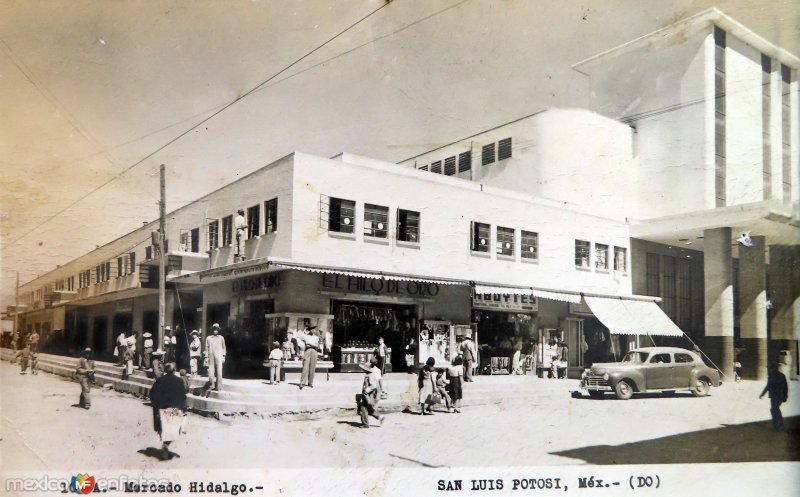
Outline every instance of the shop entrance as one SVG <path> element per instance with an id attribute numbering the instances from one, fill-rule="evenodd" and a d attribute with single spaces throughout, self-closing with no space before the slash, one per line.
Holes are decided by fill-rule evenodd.
<path id="1" fill-rule="evenodd" d="M 113 360 L 113 353 L 109 350 L 108 329 L 108 320 L 106 316 L 94 317 L 92 330 L 93 342 L 91 346 L 97 359 L 104 360 Z"/>
<path id="2" fill-rule="evenodd" d="M 407 371 L 403 351 L 410 338 L 417 338 L 417 324 L 415 306 L 352 301 L 332 301 L 333 326 L 334 362 L 340 366 L 340 370 L 358 371 L 357 363 L 369 357 L 378 346 L 378 340 L 382 337 L 389 351 L 386 371 Z"/>
<path id="3" fill-rule="evenodd" d="M 476 310 L 473 315 L 477 323 L 478 334 L 484 351 L 481 355 L 479 369 L 480 373 L 493 374 L 524 373 L 530 366 L 529 358 L 532 354 L 536 340 L 536 318 L 535 314 L 498 311 Z M 515 351 L 520 351 L 518 364 L 514 359 Z"/>
<path id="4" fill-rule="evenodd" d="M 225 335 L 228 357 L 226 364 L 227 371 L 232 378 L 264 378 L 265 370 L 263 363 L 267 349 L 267 335 L 265 315 L 274 313 L 274 300 L 270 299 L 248 301 L 249 310 L 247 314 L 239 319 L 240 323 L 229 333 Z"/>

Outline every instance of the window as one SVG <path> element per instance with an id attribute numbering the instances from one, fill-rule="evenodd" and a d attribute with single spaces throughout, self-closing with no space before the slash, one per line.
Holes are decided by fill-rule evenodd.
<path id="1" fill-rule="evenodd" d="M 482 147 L 482 165 L 487 165 L 493 163 L 495 160 L 495 143 L 490 143 Z"/>
<path id="2" fill-rule="evenodd" d="M 609 246 L 602 244 L 597 243 L 599 244 L 595 244 L 595 268 L 602 270 L 608 270 L 609 266 L 608 261 L 608 252 Z"/>
<path id="3" fill-rule="evenodd" d="M 467 171 L 471 169 L 471 164 L 472 156 L 471 151 L 467 151 L 459 154 L 458 159 L 458 171 L 459 173 Z"/>
<path id="4" fill-rule="evenodd" d="M 590 250 L 591 244 L 589 241 L 579 240 L 575 240 L 575 266 L 579 268 L 590 268 Z"/>
<path id="5" fill-rule="evenodd" d="M 694 361 L 693 357 L 691 355 L 683 353 L 674 353 L 675 363 L 693 363 Z"/>
<path id="6" fill-rule="evenodd" d="M 74 276 L 72 276 L 67 279 L 67 290 L 70 291 L 74 291 L 75 289 L 75 280 Z"/>
<path id="7" fill-rule="evenodd" d="M 388 207 L 371 204 L 364 204 L 364 236 L 382 238 L 387 238 L 388 232 Z"/>
<path id="8" fill-rule="evenodd" d="M 232 245 L 233 233 L 233 219 L 232 214 L 223 218 L 222 219 L 222 246 L 226 247 Z"/>
<path id="9" fill-rule="evenodd" d="M 715 112 L 716 116 L 715 123 L 715 134 L 716 138 L 715 147 L 715 185 L 716 207 L 722 207 L 726 205 L 726 152 L 725 147 L 726 125 L 725 93 L 726 79 L 725 57 L 726 39 L 726 32 L 715 25 L 714 31 L 715 51 Z"/>
<path id="10" fill-rule="evenodd" d="M 199 247 L 200 238 L 199 235 L 199 228 L 193 228 L 190 233 L 190 248 L 191 252 L 196 253 L 200 252 Z"/>
<path id="11" fill-rule="evenodd" d="M 427 165 L 423 165 L 425 166 L 421 166 L 419 169 L 424 171 L 428 171 L 429 166 Z"/>
<path id="12" fill-rule="evenodd" d="M 264 202 L 265 220 L 265 233 L 269 234 L 277 231 L 278 211 L 278 199 L 277 197 Z"/>
<path id="13" fill-rule="evenodd" d="M 120 277 L 124 275 L 125 266 L 124 262 L 124 258 L 121 256 L 117 258 L 117 277 Z"/>
<path id="14" fill-rule="evenodd" d="M 627 272 L 626 255 L 627 249 L 623 247 L 614 247 L 614 270 L 620 272 Z"/>
<path id="15" fill-rule="evenodd" d="M 511 137 L 498 141 L 498 161 L 513 157 L 512 156 L 512 138 Z"/>
<path id="16" fill-rule="evenodd" d="M 136 267 L 136 253 L 131 251 L 128 255 L 129 269 L 129 274 L 131 274 L 135 273 Z"/>
<path id="17" fill-rule="evenodd" d="M 208 250 L 211 251 L 217 249 L 219 245 L 219 221 L 216 219 L 212 219 L 207 225 L 208 246 Z"/>
<path id="18" fill-rule="evenodd" d="M 145 260 L 149 260 L 153 259 L 153 246 L 151 245 L 152 246 L 147 246 L 145 249 Z"/>
<path id="19" fill-rule="evenodd" d="M 190 233 L 187 231 L 182 231 L 180 234 L 180 240 L 179 238 L 180 247 L 180 251 L 185 252 L 189 250 L 190 242 Z"/>
<path id="20" fill-rule="evenodd" d="M 475 252 L 480 252 L 489 253 L 489 248 L 490 226 L 491 225 L 477 222 L 472 222 L 472 229 L 471 250 Z"/>
<path id="21" fill-rule="evenodd" d="M 419 243 L 420 239 L 420 214 L 419 212 L 402 209 L 398 209 L 397 214 L 397 240 L 405 242 Z"/>
<path id="22" fill-rule="evenodd" d="M 662 353 L 660 354 L 655 354 L 650 358 L 650 363 L 655 364 L 666 364 L 671 363 L 671 358 L 669 353 Z"/>
<path id="23" fill-rule="evenodd" d="M 761 54 L 762 76 L 762 170 L 763 198 L 766 200 L 772 197 L 771 175 L 772 162 L 771 157 L 772 152 L 771 141 L 771 94 L 772 86 L 771 82 L 772 64 L 772 60 L 768 55 Z"/>
<path id="24" fill-rule="evenodd" d="M 444 164 L 444 174 L 449 176 L 456 174 L 456 157 L 452 156 L 445 159 Z"/>
<path id="25" fill-rule="evenodd" d="M 514 237 L 514 229 L 510 228 L 500 227 L 498 225 L 496 236 L 496 253 L 500 255 L 509 256 L 514 256 L 514 246 L 515 242 Z"/>
<path id="26" fill-rule="evenodd" d="M 54 283 L 54 290 L 59 291 L 63 291 L 64 289 L 64 284 L 65 280 L 60 280 Z"/>
<path id="27" fill-rule="evenodd" d="M 530 259 L 534 260 L 538 259 L 538 233 L 523 230 L 521 233 L 521 257 L 524 259 Z"/>
<path id="28" fill-rule="evenodd" d="M 791 196 L 791 176 L 796 169 L 792 169 L 791 153 L 791 70 L 788 66 L 781 64 L 780 68 L 781 74 L 782 118 L 782 192 L 784 201 L 788 201 Z"/>
<path id="29" fill-rule="evenodd" d="M 247 209 L 247 233 L 248 239 L 256 237 L 260 235 L 260 205 L 256 205 Z"/>
<path id="30" fill-rule="evenodd" d="M 442 172 L 442 162 L 440 161 L 436 161 L 430 164 L 430 171 L 434 173 L 441 174 Z"/>
<path id="31" fill-rule="evenodd" d="M 355 202 L 350 200 L 335 198 L 330 198 L 330 207 L 328 219 L 328 231 L 344 233 L 354 233 L 354 224 Z"/>

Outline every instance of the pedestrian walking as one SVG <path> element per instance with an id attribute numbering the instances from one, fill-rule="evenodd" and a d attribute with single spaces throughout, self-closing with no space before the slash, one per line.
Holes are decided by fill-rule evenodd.
<path id="1" fill-rule="evenodd" d="M 38 349 L 40 338 L 40 336 L 36 330 L 34 329 L 28 337 L 27 342 L 31 354 L 38 354 Z"/>
<path id="2" fill-rule="evenodd" d="M 284 354 L 281 345 L 278 341 L 273 342 L 273 347 L 268 357 L 268 362 L 270 370 L 270 385 L 276 385 L 280 383 L 280 370 L 284 358 Z"/>
<path id="3" fill-rule="evenodd" d="M 191 333 L 192 338 L 189 344 L 190 373 L 192 377 L 197 376 L 199 367 L 199 363 L 202 352 L 201 349 L 201 343 L 198 330 L 193 330 Z"/>
<path id="4" fill-rule="evenodd" d="M 170 459 L 176 455 L 169 451 L 169 445 L 178 438 L 185 421 L 186 393 L 183 380 L 175 374 L 175 364 L 170 362 L 165 365 L 165 373 L 154 382 L 149 395 L 153 410 L 154 430 L 159 433 L 162 444 L 163 459 Z"/>
<path id="5" fill-rule="evenodd" d="M 143 335 L 143 352 L 141 355 L 141 365 L 142 369 L 147 370 L 151 369 L 151 356 L 153 352 L 154 346 L 154 342 L 152 338 L 152 334 L 146 331 Z"/>
<path id="6" fill-rule="evenodd" d="M 444 369 L 443 369 L 438 372 L 436 383 L 436 391 L 439 395 L 444 401 L 447 412 L 454 412 L 450 409 L 452 408 L 452 404 L 450 396 L 447 391 L 448 387 L 448 383 L 445 375 L 446 373 Z"/>
<path id="7" fill-rule="evenodd" d="M 124 363 L 123 379 L 128 379 L 133 373 L 133 365 L 135 356 L 136 342 L 136 332 L 132 331 L 125 339 L 125 349 L 123 355 L 123 365 Z"/>
<path id="8" fill-rule="evenodd" d="M 436 388 L 435 383 L 435 368 L 434 370 L 435 360 L 433 357 L 429 357 L 426 362 L 424 367 L 420 369 L 418 376 L 419 399 L 420 409 L 420 415 L 432 415 L 431 406 L 434 400 L 434 393 Z"/>
<path id="9" fill-rule="evenodd" d="M 469 335 L 466 335 L 460 347 L 460 352 L 462 353 L 464 364 L 464 382 L 473 382 L 473 365 L 477 355 L 474 343 Z"/>
<path id="10" fill-rule="evenodd" d="M 362 385 L 361 393 L 357 398 L 357 404 L 359 413 L 361 420 L 361 428 L 370 428 L 369 416 L 374 417 L 381 425 L 384 420 L 384 416 L 378 414 L 377 409 L 380 399 L 380 389 L 378 379 L 375 374 L 376 368 L 370 363 L 363 363 L 358 366 L 366 373 Z"/>
<path id="11" fill-rule="evenodd" d="M 414 337 L 410 338 L 408 343 L 405 347 L 405 360 L 408 374 L 413 374 L 416 360 L 416 356 L 417 348 L 416 343 Z"/>
<path id="12" fill-rule="evenodd" d="M 236 232 L 236 243 L 235 262 L 245 261 L 245 242 L 247 238 L 247 223 L 245 218 L 243 209 L 239 209 L 235 218 L 234 219 L 234 228 Z"/>
<path id="13" fill-rule="evenodd" d="M 19 361 L 21 370 L 19 374 L 23 375 L 27 374 L 27 370 L 29 365 L 30 357 L 31 356 L 30 349 L 27 345 L 25 347 L 17 351 L 16 357 Z"/>
<path id="14" fill-rule="evenodd" d="M 463 377 L 463 363 L 461 356 L 457 356 L 453 359 L 451 367 L 448 369 L 449 379 L 450 393 L 453 404 L 453 411 L 460 414 L 461 402 L 463 395 L 462 383 Z"/>
<path id="15" fill-rule="evenodd" d="M 127 347 L 127 338 L 124 330 L 119 332 L 117 339 L 116 351 L 117 361 L 117 366 L 122 366 L 124 363 L 124 357 L 125 351 Z"/>
<path id="16" fill-rule="evenodd" d="M 31 374 L 36 375 L 38 375 L 38 353 L 33 353 L 32 351 L 31 356 Z"/>
<path id="17" fill-rule="evenodd" d="M 90 384 L 95 382 L 95 364 L 92 358 L 92 348 L 86 348 L 83 352 L 78 364 L 76 371 L 76 375 L 81 387 L 81 393 L 79 403 L 80 407 L 89 410 L 91 407 Z"/>
<path id="18" fill-rule="evenodd" d="M 785 374 L 780 369 L 779 364 L 768 372 L 768 378 L 767 383 L 759 398 L 761 399 L 765 394 L 769 395 L 771 405 L 770 412 L 772 418 L 773 430 L 778 431 L 783 431 L 784 427 L 783 417 L 780 408 L 781 404 L 787 401 L 788 397 L 788 385 Z"/>
<path id="19" fill-rule="evenodd" d="M 370 358 L 369 364 L 371 365 L 372 370 L 375 375 L 377 379 L 380 395 L 380 399 L 386 399 L 388 396 L 386 389 L 384 387 L 383 379 L 383 375 L 378 365 L 378 359 L 374 356 Z"/>
<path id="20" fill-rule="evenodd" d="M 316 366 L 318 352 L 320 344 L 319 337 L 313 331 L 317 326 L 306 326 L 306 336 L 304 337 L 305 347 L 303 355 L 303 364 L 299 388 L 301 389 L 306 385 L 313 388 L 313 384 Z"/>
<path id="21" fill-rule="evenodd" d="M 226 347 L 224 338 L 220 333 L 220 324 L 214 323 L 211 330 L 212 334 L 206 337 L 206 356 L 208 360 L 208 375 L 210 386 L 215 390 L 220 390 L 222 385 L 223 377 L 223 367 L 226 356 Z"/>
<path id="22" fill-rule="evenodd" d="M 387 353 L 387 348 L 383 337 L 379 337 L 378 346 L 375 351 L 375 355 L 377 359 L 377 364 L 381 371 L 381 375 L 385 375 L 386 371 Z"/>

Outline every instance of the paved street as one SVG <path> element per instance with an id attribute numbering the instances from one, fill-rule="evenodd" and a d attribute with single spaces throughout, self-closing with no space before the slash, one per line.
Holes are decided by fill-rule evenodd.
<path id="1" fill-rule="evenodd" d="M 148 448 L 160 447 L 152 427 L 151 408 L 140 398 L 101 389 L 93 390 L 93 408 L 89 412 L 76 407 L 80 389 L 77 383 L 47 374 L 21 376 L 16 365 L 1 362 L 2 418 L 1 464 L 5 471 L 50 470 L 83 467 L 98 469 L 128 467 L 146 469 L 158 467 L 182 468 L 205 467 L 225 468 L 272 467 L 463 467 L 493 465 L 638 464 L 642 463 L 780 461 L 799 459 L 797 442 L 798 382 L 790 382 L 790 402 L 782 409 L 789 422 L 790 433 L 772 433 L 769 424 L 769 401 L 757 399 L 763 385 L 753 382 L 729 383 L 701 400 L 682 392 L 673 397 L 650 396 L 627 401 L 578 399 L 570 398 L 570 390 L 577 387 L 577 381 L 532 379 L 523 384 L 535 394 L 523 403 L 510 398 L 501 405 L 465 408 L 462 414 L 439 413 L 426 417 L 401 412 L 389 413 L 383 427 L 366 430 L 358 428 L 355 411 L 322 412 L 313 415 L 246 418 L 241 416 L 223 416 L 222 420 L 191 414 L 188 434 L 173 445 L 180 457 L 164 463 L 148 455 Z"/>

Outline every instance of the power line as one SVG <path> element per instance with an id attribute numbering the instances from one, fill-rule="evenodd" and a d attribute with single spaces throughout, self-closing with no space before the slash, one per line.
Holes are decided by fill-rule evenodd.
<path id="1" fill-rule="evenodd" d="M 387 6 L 390 2 L 387 2 L 345 28 L 293 62 L 246 92 L 188 129 L 126 168 L 101 184 L 67 205 L 11 242 L 12 245 L 57 217 L 89 196 L 103 188 L 182 138 L 194 130 L 212 119 L 256 91 L 319 50 Z"/>

